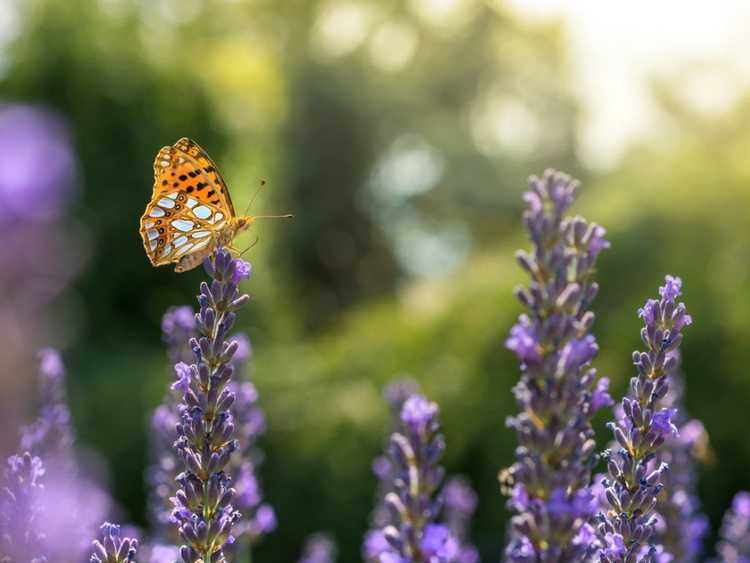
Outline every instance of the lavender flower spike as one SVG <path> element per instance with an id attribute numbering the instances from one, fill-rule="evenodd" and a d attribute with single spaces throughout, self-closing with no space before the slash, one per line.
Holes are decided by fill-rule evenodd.
<path id="1" fill-rule="evenodd" d="M 523 195 L 527 205 L 523 220 L 532 244 L 531 252 L 518 252 L 518 262 L 531 278 L 529 288 L 518 288 L 515 295 L 526 309 L 511 331 L 505 345 L 519 357 L 522 378 L 513 390 L 521 413 L 508 419 L 508 426 L 516 430 L 519 444 L 514 465 L 500 474 L 503 491 L 511 496 L 508 505 L 515 513 L 511 521 L 511 536 L 505 554 L 509 563 L 581 561 L 590 555 L 590 541 L 593 531 L 588 523 L 597 507 L 590 486 L 592 465 L 597 461 L 590 419 L 598 408 L 612 405 L 606 377 L 599 379 L 591 364 L 599 349 L 590 331 L 595 317 L 588 309 L 599 288 L 592 279 L 598 254 L 608 247 L 604 229 L 579 217 L 569 218 L 564 215 L 575 199 L 578 184 L 567 175 L 547 170 L 541 179 L 532 176 L 529 190 Z"/>
<path id="2" fill-rule="evenodd" d="M 410 396 L 404 403 L 400 415 L 402 426 L 401 431 L 392 433 L 389 449 L 389 458 L 394 475 L 393 490 L 386 495 L 385 502 L 394 515 L 393 522 L 382 530 L 382 536 L 387 544 L 375 560 L 381 563 L 403 563 L 419 561 L 454 561 L 458 554 L 458 545 L 447 525 L 435 523 L 439 510 L 439 504 L 434 498 L 444 476 L 444 469 L 437 464 L 445 448 L 444 438 L 439 433 L 438 406 L 419 394 Z M 371 542 L 376 543 L 378 538 L 368 536 L 366 550 Z"/>
<path id="3" fill-rule="evenodd" d="M 327 534 L 317 533 L 309 537 L 305 543 L 303 554 L 298 563 L 335 563 L 337 555 L 337 547 L 334 541 Z"/>
<path id="4" fill-rule="evenodd" d="M 723 563 L 746 563 L 750 561 L 750 493 L 741 491 L 734 496 L 731 509 L 724 516 L 720 532 L 721 539 L 717 546 L 719 560 Z"/>
<path id="5" fill-rule="evenodd" d="M 657 527 L 657 540 L 679 563 L 697 563 L 703 550 L 703 538 L 710 530 L 708 517 L 700 512 L 700 502 L 697 492 L 697 466 L 699 462 L 704 461 L 709 451 L 708 435 L 702 423 L 697 419 L 689 420 L 682 400 L 684 392 L 684 379 L 676 368 L 671 375 L 670 390 L 660 403 L 659 407 L 677 408 L 678 412 L 674 422 L 679 428 L 679 436 L 669 437 L 661 448 L 657 457 L 652 463 L 666 462 L 669 466 L 669 472 L 663 476 L 664 490 L 659 500 L 658 509 L 662 522 Z"/>
<path id="6" fill-rule="evenodd" d="M 120 530 L 120 526 L 109 523 L 104 523 L 100 529 L 100 539 L 93 542 L 93 552 L 90 558 L 90 563 L 134 563 L 138 544 L 137 540 L 129 538 L 121 538 Z"/>
<path id="7" fill-rule="evenodd" d="M 0 493 L 0 561 L 44 561 L 43 541 L 45 536 L 40 517 L 43 507 L 41 496 L 43 489 L 42 478 L 45 472 L 41 459 L 27 452 L 20 456 L 16 455 L 9 457 Z"/>
<path id="8" fill-rule="evenodd" d="M 238 346 L 236 342 L 228 342 L 227 337 L 234 323 L 236 312 L 249 301 L 248 295 L 239 295 L 238 283 L 249 274 L 249 265 L 238 259 L 233 259 L 227 251 L 220 249 L 211 258 L 204 261 L 204 268 L 212 279 L 210 285 L 204 282 L 200 286 L 198 322 L 199 338 L 190 340 L 195 362 L 182 372 L 180 380 L 174 386 L 182 392 L 175 449 L 185 469 L 177 478 L 179 487 L 175 496 L 173 516 L 182 539 L 181 556 L 185 563 L 216 563 L 226 560 L 223 552 L 225 545 L 233 543 L 232 528 L 239 520 L 241 515 L 232 505 L 235 492 L 226 469 L 232 455 L 239 447 L 235 434 L 235 424 L 230 410 L 236 397 L 229 387 L 234 369 L 230 364 Z"/>
<path id="9" fill-rule="evenodd" d="M 681 295 L 681 279 L 666 275 L 665 285 L 660 288 L 660 300 L 651 299 L 638 311 L 646 326 L 640 332 L 647 351 L 633 353 L 633 360 L 639 374 L 631 379 L 628 395 L 622 400 L 620 419 L 609 424 L 619 448 L 617 452 L 605 451 L 603 455 L 608 463 L 608 478 L 603 480 L 606 501 L 610 506 L 609 510 L 598 514 L 597 534 L 603 546 L 599 551 L 599 561 L 606 563 L 656 562 L 670 560 L 652 542 L 657 522 L 654 512 L 659 494 L 663 488 L 664 473 L 668 468 L 667 463 L 651 463 L 665 440 L 679 434 L 674 422 L 677 409 L 669 407 L 659 408 L 659 403 L 668 392 L 670 376 L 678 364 L 677 352 L 682 340 L 682 329 L 693 322 L 682 304 L 675 301 Z"/>

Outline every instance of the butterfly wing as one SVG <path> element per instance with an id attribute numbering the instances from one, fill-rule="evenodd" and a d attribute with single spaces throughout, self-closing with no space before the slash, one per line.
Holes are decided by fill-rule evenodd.
<path id="1" fill-rule="evenodd" d="M 176 153 L 178 166 L 188 164 L 189 170 L 183 174 L 177 174 L 178 181 L 185 182 L 185 190 L 204 203 L 208 203 L 227 210 L 230 218 L 234 217 L 235 213 L 228 189 L 216 166 L 206 152 L 193 140 L 186 138 L 181 138 L 172 147 Z M 194 190 L 190 190 L 192 186 Z"/>
<path id="2" fill-rule="evenodd" d="M 235 216 L 226 186 L 214 164 L 197 144 L 187 139 L 180 139 L 175 145 L 164 147 L 158 153 L 154 163 L 155 180 L 152 197 L 141 219 L 140 230 L 147 255 L 154 266 L 177 262 L 189 253 L 210 251 L 216 243 L 216 234 Z"/>

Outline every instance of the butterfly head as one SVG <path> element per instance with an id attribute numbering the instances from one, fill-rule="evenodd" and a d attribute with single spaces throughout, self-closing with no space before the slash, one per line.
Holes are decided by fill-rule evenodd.
<path id="1" fill-rule="evenodd" d="M 236 228 L 238 233 L 247 230 L 254 221 L 255 217 L 251 215 L 244 215 L 236 218 Z"/>

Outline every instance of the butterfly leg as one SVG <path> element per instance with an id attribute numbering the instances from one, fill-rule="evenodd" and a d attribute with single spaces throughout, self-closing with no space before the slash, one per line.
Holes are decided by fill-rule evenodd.
<path id="1" fill-rule="evenodd" d="M 252 244 L 251 244 L 241 252 L 240 251 L 239 256 L 242 256 L 246 252 L 255 246 L 259 241 L 259 236 L 256 236 L 256 238 Z"/>

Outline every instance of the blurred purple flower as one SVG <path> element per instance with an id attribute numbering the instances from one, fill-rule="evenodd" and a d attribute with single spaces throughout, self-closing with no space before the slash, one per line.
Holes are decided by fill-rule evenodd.
<path id="1" fill-rule="evenodd" d="M 76 164 L 69 133 L 65 124 L 59 116 L 47 110 L 31 106 L 7 105 L 0 108 L 0 200 L 5 211 L 2 218 L 6 222 L 15 219 L 29 220 L 46 219 L 61 212 L 72 195 L 76 172 Z"/>
<path id="2" fill-rule="evenodd" d="M 429 524 L 425 527 L 420 546 L 425 560 L 436 563 L 453 561 L 459 556 L 459 547 L 457 542 L 446 525 L 440 524 Z"/>
<path id="3" fill-rule="evenodd" d="M 45 460 L 45 464 L 54 466 L 53 471 L 63 470 L 68 471 L 74 470 L 75 464 L 73 448 L 75 437 L 72 425 L 72 418 L 67 403 L 65 389 L 65 369 L 60 355 L 55 349 L 43 349 L 39 354 L 39 389 L 40 405 L 38 417 L 29 425 L 22 428 L 19 449 L 23 451 L 29 451 Z"/>
<path id="4" fill-rule="evenodd" d="M 196 334 L 196 318 L 192 307 L 185 305 L 171 308 L 163 315 L 161 326 L 164 341 L 166 345 L 169 358 L 173 365 L 179 362 L 188 363 L 192 360 L 192 352 L 189 346 L 189 340 Z"/>
<path id="5" fill-rule="evenodd" d="M 337 546 L 330 536 L 319 533 L 311 536 L 307 539 L 304 547 L 302 556 L 299 560 L 299 563 L 335 563 L 337 556 Z"/>
<path id="6" fill-rule="evenodd" d="M 700 512 L 700 503 L 697 493 L 697 464 L 702 461 L 708 450 L 708 436 L 702 423 L 697 420 L 687 420 L 683 402 L 684 384 L 679 369 L 675 368 L 669 390 L 660 403 L 663 408 L 676 408 L 677 412 L 672 420 L 674 424 L 680 426 L 678 435 L 668 435 L 654 463 L 668 463 L 669 471 L 663 478 L 664 488 L 657 508 L 662 521 L 656 530 L 658 542 L 680 563 L 698 563 L 703 550 L 703 541 L 709 530 L 708 517 Z M 674 353 L 675 360 L 679 361 L 679 355 Z"/>
<path id="7" fill-rule="evenodd" d="M 473 563 L 478 560 L 478 554 L 475 547 L 470 543 L 469 532 L 471 519 L 478 506 L 478 496 L 466 477 L 460 476 L 455 476 L 446 481 L 442 491 L 443 511 L 442 520 L 450 530 L 452 537 L 458 545 L 458 554 L 455 560 L 459 563 Z"/>
<path id="8" fill-rule="evenodd" d="M 717 546 L 717 552 L 722 563 L 750 563 L 750 493 L 741 490 L 734 497 L 731 508 L 724 514 L 720 532 L 720 540 Z"/>
<path id="9" fill-rule="evenodd" d="M 363 558 L 367 561 L 379 561 L 380 555 L 386 552 L 390 549 L 390 545 L 386 539 L 382 529 L 372 529 L 367 532 L 363 546 Z"/>
<path id="10" fill-rule="evenodd" d="M 15 455 L 8 458 L 0 491 L 0 560 L 19 561 L 43 560 L 45 553 L 43 543 L 46 531 L 39 519 L 44 508 L 42 500 L 44 467 L 41 459 L 27 452 L 21 456 Z"/>

